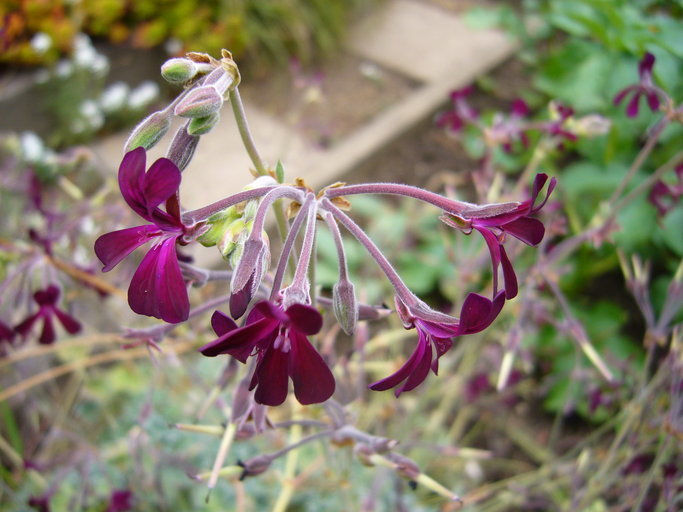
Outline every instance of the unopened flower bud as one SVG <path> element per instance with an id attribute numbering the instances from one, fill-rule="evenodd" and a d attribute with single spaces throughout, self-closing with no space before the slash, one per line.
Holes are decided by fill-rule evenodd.
<path id="1" fill-rule="evenodd" d="M 243 472 L 239 479 L 243 481 L 246 477 L 258 475 L 268 470 L 273 460 L 273 456 L 266 454 L 261 454 L 244 461 L 238 461 L 238 464 L 243 468 Z"/>
<path id="2" fill-rule="evenodd" d="M 203 135 L 211 131 L 220 119 L 220 115 L 218 111 L 208 116 L 197 118 L 192 119 L 189 123 L 187 129 L 188 134 L 194 136 L 198 136 Z"/>
<path id="3" fill-rule="evenodd" d="M 217 247 L 224 259 L 232 263 L 230 258 L 237 249 L 238 244 L 243 245 L 249 233 L 247 226 L 243 219 L 240 216 L 229 223 L 225 228 L 219 242 L 217 242 Z"/>
<path id="4" fill-rule="evenodd" d="M 343 279 L 336 283 L 333 288 L 333 308 L 336 319 L 346 334 L 350 335 L 354 332 L 358 319 L 358 306 L 353 283 L 347 279 Z"/>
<path id="5" fill-rule="evenodd" d="M 223 98 L 214 85 L 207 85 L 205 86 L 197 87 L 188 93 L 175 107 L 174 114 L 181 117 L 194 118 L 203 118 L 209 116 L 218 112 L 222 106 L 223 102 Z"/>
<path id="6" fill-rule="evenodd" d="M 124 151 L 126 153 L 138 147 L 142 147 L 147 150 L 153 147 L 166 133 L 170 127 L 171 123 L 171 114 L 160 111 L 152 114 L 139 123 L 132 132 L 125 144 Z"/>
<path id="7" fill-rule="evenodd" d="M 193 156 L 199 141 L 199 136 L 190 134 L 187 132 L 190 122 L 187 122 L 185 125 L 179 128 L 169 146 L 166 157 L 176 164 L 179 170 L 183 171 L 187 167 Z"/>
<path id="8" fill-rule="evenodd" d="M 416 480 L 420 476 L 421 472 L 418 465 L 412 460 L 402 455 L 392 452 L 385 456 L 396 465 L 396 472 L 402 477 L 411 480 Z"/>
<path id="9" fill-rule="evenodd" d="M 239 218 L 239 214 L 236 213 L 234 207 L 230 207 L 213 215 L 206 221 L 209 226 L 209 228 L 196 240 L 206 247 L 210 247 L 219 243 L 228 228 L 232 222 Z"/>
<path id="10" fill-rule="evenodd" d="M 611 121 L 603 116 L 594 114 L 575 119 L 571 119 L 572 122 L 567 124 L 568 130 L 579 136 L 591 137 L 603 135 L 608 133 L 611 127 Z"/>
<path id="11" fill-rule="evenodd" d="M 161 68 L 161 74 L 164 79 L 172 83 L 184 83 L 194 78 L 198 71 L 197 66 L 192 60 L 184 58 L 173 58 L 166 61 Z"/>

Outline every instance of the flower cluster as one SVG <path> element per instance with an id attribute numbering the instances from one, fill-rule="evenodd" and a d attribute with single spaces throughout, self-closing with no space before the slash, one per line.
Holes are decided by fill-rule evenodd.
<path id="1" fill-rule="evenodd" d="M 182 170 L 188 166 L 200 138 L 216 122 L 225 97 L 238 104 L 233 110 L 239 115 L 238 72 L 227 51 L 219 61 L 197 53 L 166 62 L 161 72 L 169 81 L 187 84 L 187 88 L 171 106 L 150 116 L 134 130 L 119 170 L 119 189 L 128 206 L 149 224 L 107 233 L 97 240 L 94 250 L 108 272 L 141 245 L 152 243 L 129 283 L 128 300 L 133 311 L 176 324 L 191 317 L 188 284 L 201 271 L 179 260 L 178 247 L 197 241 L 206 247 L 215 245 L 232 269 L 224 276 L 230 281 L 229 314 L 216 310 L 210 320 L 217 337 L 199 349 L 204 356 L 228 355 L 245 364 L 253 357 L 248 386 L 255 403 L 274 407 L 285 402 L 291 379 L 296 400 L 305 405 L 327 401 L 335 392 L 335 378 L 327 362 L 333 355 L 319 353 L 312 342 L 323 327 L 322 308 L 332 312 L 343 331 L 352 334 L 358 321 L 381 316 L 383 309 L 359 303 L 348 273 L 341 227 L 357 239 L 385 275 L 394 289 L 396 310 L 406 329 L 416 329 L 417 341 L 414 352 L 397 372 L 369 386 L 376 391 L 394 388 L 396 395 L 413 389 L 425 380 L 430 370 L 437 374 L 439 359 L 449 351 L 458 337 L 481 332 L 496 319 L 506 300 L 518 295 L 517 278 L 504 246 L 508 234 L 533 247 L 544 237 L 544 226 L 536 217 L 556 184 L 543 173 L 536 177 L 530 198 L 522 201 L 480 205 L 459 201 L 415 187 L 389 183 L 351 185 L 335 184 L 315 195 L 300 179 L 293 185 L 285 184 L 282 172 L 268 172 L 257 157 L 254 161 L 260 177 L 242 191 L 193 212 L 181 210 L 178 193 Z M 458 318 L 431 308 L 410 290 L 384 254 L 346 211 L 351 206 L 347 197 L 359 194 L 390 194 L 416 199 L 440 209 L 442 222 L 466 234 L 477 232 L 482 236 L 492 261 L 493 285 L 491 298 L 472 292 L 463 301 Z M 337 250 L 339 279 L 330 298 L 316 296 L 316 283 L 310 281 L 318 223 L 323 220 L 332 235 Z M 190 119 L 175 136 L 165 158 L 158 159 L 146 170 L 146 149 L 157 143 L 167 130 L 171 114 Z M 289 201 L 288 218 L 281 217 L 284 238 L 277 260 L 273 260 L 265 226 L 268 211 L 277 211 L 282 200 Z M 519 101 L 509 119 L 498 126 L 506 141 L 527 140 L 521 124 L 527 107 Z M 465 102 L 469 89 L 453 94 L 455 114 L 440 121 L 452 126 L 476 120 L 478 114 Z M 500 287 L 498 275 L 502 267 L 504 285 Z M 545 187 L 545 198 L 538 200 Z"/>

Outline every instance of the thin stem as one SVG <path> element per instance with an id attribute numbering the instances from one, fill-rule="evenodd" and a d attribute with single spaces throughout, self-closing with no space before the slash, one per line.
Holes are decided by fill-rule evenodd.
<path id="1" fill-rule="evenodd" d="M 250 235 L 250 239 L 260 239 L 264 227 L 267 210 L 276 200 L 283 197 L 287 197 L 303 203 L 304 194 L 301 190 L 293 187 L 285 186 L 279 186 L 269 191 L 263 198 L 259 206 L 255 215 L 252 230 Z"/>
<path id="2" fill-rule="evenodd" d="M 237 428 L 235 423 L 230 422 L 226 427 L 216 456 L 209 481 L 207 485 L 209 492 L 215 487 L 219 476 L 219 472 L 223 464 L 237 432 Z M 207 495 L 206 501 L 208 502 L 209 494 Z"/>
<path id="3" fill-rule="evenodd" d="M 294 242 L 304 220 L 307 216 L 307 212 L 311 205 L 312 197 L 308 195 L 300 210 L 293 221 L 288 234 L 281 251 L 271 290 L 271 301 L 280 290 L 289 258 Z"/>
<path id="4" fill-rule="evenodd" d="M 447 212 L 458 214 L 477 206 L 471 203 L 450 199 L 440 195 L 421 188 L 408 185 L 392 183 L 370 183 L 364 184 L 344 186 L 325 189 L 325 198 L 332 198 L 342 196 L 362 194 L 377 194 L 396 195 L 413 198 L 433 205 Z"/>
<path id="5" fill-rule="evenodd" d="M 328 212 L 324 215 L 324 219 L 333 238 L 337 250 L 339 274 L 339 282 L 348 281 L 348 269 L 342 237 L 338 226 L 332 214 Z"/>
<path id="6" fill-rule="evenodd" d="M 292 286 L 300 289 L 307 290 L 307 273 L 313 251 L 315 242 L 316 218 L 317 212 L 316 203 L 312 203 L 307 212 L 307 222 L 299 260 L 292 283 Z M 315 198 L 311 192 L 307 196 L 307 201 L 311 201 Z"/>
<path id="7" fill-rule="evenodd" d="M 381 269 L 385 274 L 393 286 L 396 293 L 406 306 L 412 306 L 421 301 L 410 291 L 392 265 L 368 236 L 353 220 L 340 210 L 333 205 L 331 201 L 323 198 L 322 203 L 323 208 L 331 213 L 338 221 L 342 223 L 349 232 L 355 236 L 357 240 L 361 243 L 375 260 Z"/>
<path id="8" fill-rule="evenodd" d="M 257 172 L 261 176 L 267 176 L 268 172 L 259 154 L 251 134 L 238 87 L 234 87 L 229 93 L 229 98 L 230 102 L 239 132 L 246 150 Z"/>
<path id="9" fill-rule="evenodd" d="M 260 197 L 281 186 L 273 185 L 274 186 L 261 187 L 240 192 L 201 208 L 183 213 L 182 218 L 183 225 L 192 225 L 206 220 L 213 215 L 229 207 L 242 202 Z"/>
<path id="10" fill-rule="evenodd" d="M 613 204 L 621 195 L 628 184 L 645 161 L 655 146 L 664 130 L 669 124 L 670 122 L 668 118 L 664 118 L 662 122 L 658 123 L 630 167 L 625 177 L 619 184 L 617 188 L 609 199 L 608 204 Z"/>

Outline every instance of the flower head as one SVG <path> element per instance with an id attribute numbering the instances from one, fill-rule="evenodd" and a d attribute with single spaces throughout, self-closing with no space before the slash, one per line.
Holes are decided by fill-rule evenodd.
<path id="1" fill-rule="evenodd" d="M 507 117 L 500 114 L 496 114 L 491 127 L 485 130 L 485 134 L 486 138 L 489 142 L 502 144 L 502 149 L 507 153 L 511 153 L 513 149 L 512 145 L 518 139 L 525 148 L 529 143 L 529 138 L 523 122 L 529 113 L 529 108 L 525 101 L 518 98 L 513 102 L 510 113 Z"/>
<path id="2" fill-rule="evenodd" d="M 118 490 L 114 490 L 111 494 L 106 512 L 125 512 L 133 510 L 133 493 L 127 489 L 122 489 Z"/>
<path id="3" fill-rule="evenodd" d="M 99 237 L 95 244 L 95 252 L 104 265 L 103 272 L 109 271 L 136 249 L 151 240 L 152 246 L 142 260 L 131 281 L 128 292 L 128 300 L 132 310 L 139 314 L 156 317 L 171 323 L 177 323 L 189 318 L 189 299 L 178 261 L 176 243 L 185 232 L 176 198 L 181 179 L 180 170 L 167 158 L 159 158 L 146 173 L 146 154 L 144 149 L 138 148 L 126 154 L 119 169 L 119 187 L 126 202 L 140 217 L 152 223 L 108 233 Z M 165 201 L 167 205 L 166 212 L 159 207 Z"/>
<path id="4" fill-rule="evenodd" d="M 454 337 L 479 332 L 487 328 L 498 315 L 505 301 L 504 293 L 500 291 L 493 300 L 474 293 L 468 294 L 461 309 L 460 320 L 432 310 L 421 302 L 410 308 L 397 298 L 397 311 L 401 317 L 406 328 L 416 328 L 418 335 L 418 343 L 414 352 L 402 367 L 392 375 L 370 385 L 370 390 L 381 391 L 396 387 L 394 394 L 398 397 L 402 392 L 412 390 L 424 381 L 431 369 L 434 374 L 438 374 L 438 359 L 452 347 Z"/>
<path id="5" fill-rule="evenodd" d="M 675 170 L 677 182 L 673 184 L 669 184 L 661 180 L 658 181 L 654 184 L 648 197 L 649 201 L 655 206 L 660 216 L 664 216 L 679 203 L 683 195 L 683 164 L 679 164 Z"/>
<path id="6" fill-rule="evenodd" d="M 540 203 L 536 204 L 537 197 L 548 179 L 546 174 L 541 173 L 536 176 L 532 190 L 531 198 L 525 201 L 484 205 L 480 206 L 474 205 L 465 209 L 459 208 L 457 213 L 447 211 L 441 216 L 441 220 L 448 225 L 461 230 L 468 234 L 475 229 L 483 236 L 489 250 L 492 261 L 494 285 L 494 295 L 498 290 L 498 267 L 502 266 L 505 288 L 505 293 L 507 300 L 513 298 L 517 295 L 518 287 L 516 275 L 504 247 L 505 235 L 509 234 L 531 246 L 537 246 L 541 241 L 545 233 L 544 223 L 530 216 L 539 211 L 546 203 L 556 184 L 556 179 L 552 178 L 549 183 L 545 197 Z"/>
<path id="7" fill-rule="evenodd" d="M 212 326 L 219 337 L 201 348 L 202 354 L 213 357 L 222 354 L 230 354 L 244 364 L 250 355 L 257 355 L 257 363 L 250 385 L 250 390 L 256 389 L 254 397 L 256 402 L 264 405 L 275 406 L 283 404 L 288 392 L 288 378 L 292 379 L 296 399 L 304 405 L 325 402 L 334 393 L 335 383 L 332 373 L 325 362 L 306 337 L 318 333 L 322 326 L 322 316 L 315 308 L 302 304 L 293 304 L 285 310 L 280 305 L 265 301 L 256 304 L 250 312 L 243 327 L 237 327 L 234 321 L 217 310 L 212 317 Z"/>
<path id="8" fill-rule="evenodd" d="M 56 335 L 53 321 L 53 317 L 56 317 L 65 329 L 71 334 L 75 334 L 81 330 L 81 324 L 74 318 L 59 308 L 57 306 L 60 294 L 59 288 L 53 284 L 43 290 L 39 290 L 34 293 L 34 300 L 39 305 L 39 310 L 25 319 L 15 327 L 15 331 L 25 338 L 31 330 L 34 324 L 40 319 L 42 319 L 43 325 L 39 340 L 41 344 L 51 344 L 56 340 Z"/>
<path id="9" fill-rule="evenodd" d="M 478 112 L 467 102 L 466 97 L 472 93 L 473 87 L 470 86 L 457 90 L 451 92 L 450 97 L 452 101 L 452 109 L 439 114 L 436 119 L 436 124 L 440 127 L 449 129 L 452 133 L 459 133 L 467 123 L 471 123 L 477 120 L 479 116 Z"/>
<path id="10" fill-rule="evenodd" d="M 639 83 L 626 87 L 617 94 L 614 99 L 614 104 L 619 105 L 628 95 L 632 96 L 626 108 L 627 117 L 636 117 L 639 112 L 640 97 L 645 97 L 650 108 L 654 112 L 659 109 L 660 103 L 657 87 L 654 84 L 652 78 L 652 71 L 655 61 L 654 55 L 648 52 L 639 63 L 638 70 L 640 79 Z"/>

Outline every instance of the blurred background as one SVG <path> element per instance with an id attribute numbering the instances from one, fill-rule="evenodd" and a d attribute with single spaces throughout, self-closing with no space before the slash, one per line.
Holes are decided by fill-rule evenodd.
<path id="1" fill-rule="evenodd" d="M 415 332 L 404 330 L 396 318 L 363 325 L 352 339 L 330 326 L 321 337 L 321 351 L 334 368 L 344 420 L 365 433 L 399 440 L 398 452 L 411 458 L 422 471 L 465 499 L 466 510 L 615 510 L 674 511 L 683 508 L 683 332 L 683 168 L 681 164 L 683 76 L 683 3 L 679 0 L 208 0 L 1 0 L 0 13 L 0 511 L 248 510 L 314 511 L 455 510 L 459 507 L 393 467 L 366 467 L 349 445 L 318 442 L 301 447 L 295 479 L 281 457 L 264 474 L 241 481 L 236 462 L 291 445 L 291 422 L 305 417 L 307 434 L 332 422 L 339 411 L 313 406 L 302 411 L 290 402 L 268 413 L 275 427 L 259 435 L 244 431 L 224 463 L 233 464 L 206 502 L 208 472 L 213 464 L 237 382 L 237 365 L 200 357 L 195 349 L 214 337 L 205 316 L 162 336 L 155 321 L 134 316 L 124 298 L 135 261 L 103 276 L 91 247 L 103 232 L 140 223 L 121 200 L 115 177 L 129 131 L 145 116 L 167 105 L 181 89 L 160 79 L 163 61 L 193 51 L 219 56 L 222 47 L 231 51 L 242 72 L 241 91 L 256 143 L 271 167 L 281 160 L 289 181 L 299 176 L 316 188 L 337 181 L 401 181 L 479 202 L 524 200 L 537 171 L 557 177 L 559 184 L 543 214 L 547 238 L 539 248 L 508 245 L 520 282 L 520 294 L 486 332 L 464 338 L 440 361 L 440 374 L 402 397 L 367 391 L 367 384 L 398 369 L 414 348 Z M 356 198 L 351 212 L 392 260 L 408 285 L 432 306 L 457 314 L 466 293 L 491 291 L 490 261 L 483 242 L 449 231 L 430 208 L 406 202 Z M 228 106 L 219 125 L 202 139 L 196 157 L 183 175 L 182 204 L 192 209 L 240 190 L 252 177 Z M 348 240 L 349 269 L 366 303 L 391 303 L 391 291 L 358 244 Z M 332 239 L 320 230 L 317 280 L 325 294 L 338 279 Z M 655 109 L 642 98 L 635 117 L 614 96 L 647 80 L 661 92 Z M 79 322 L 78 330 L 57 321 L 51 334 L 40 326 L 56 307 Z M 199 247 L 194 261 L 226 268 L 217 251 Z M 191 291 L 197 303 L 225 292 L 218 284 Z M 52 303 L 36 293 L 52 285 L 60 290 Z M 639 65 L 647 52 L 656 58 L 650 75 Z M 164 155 L 165 142 L 151 156 Z"/>

